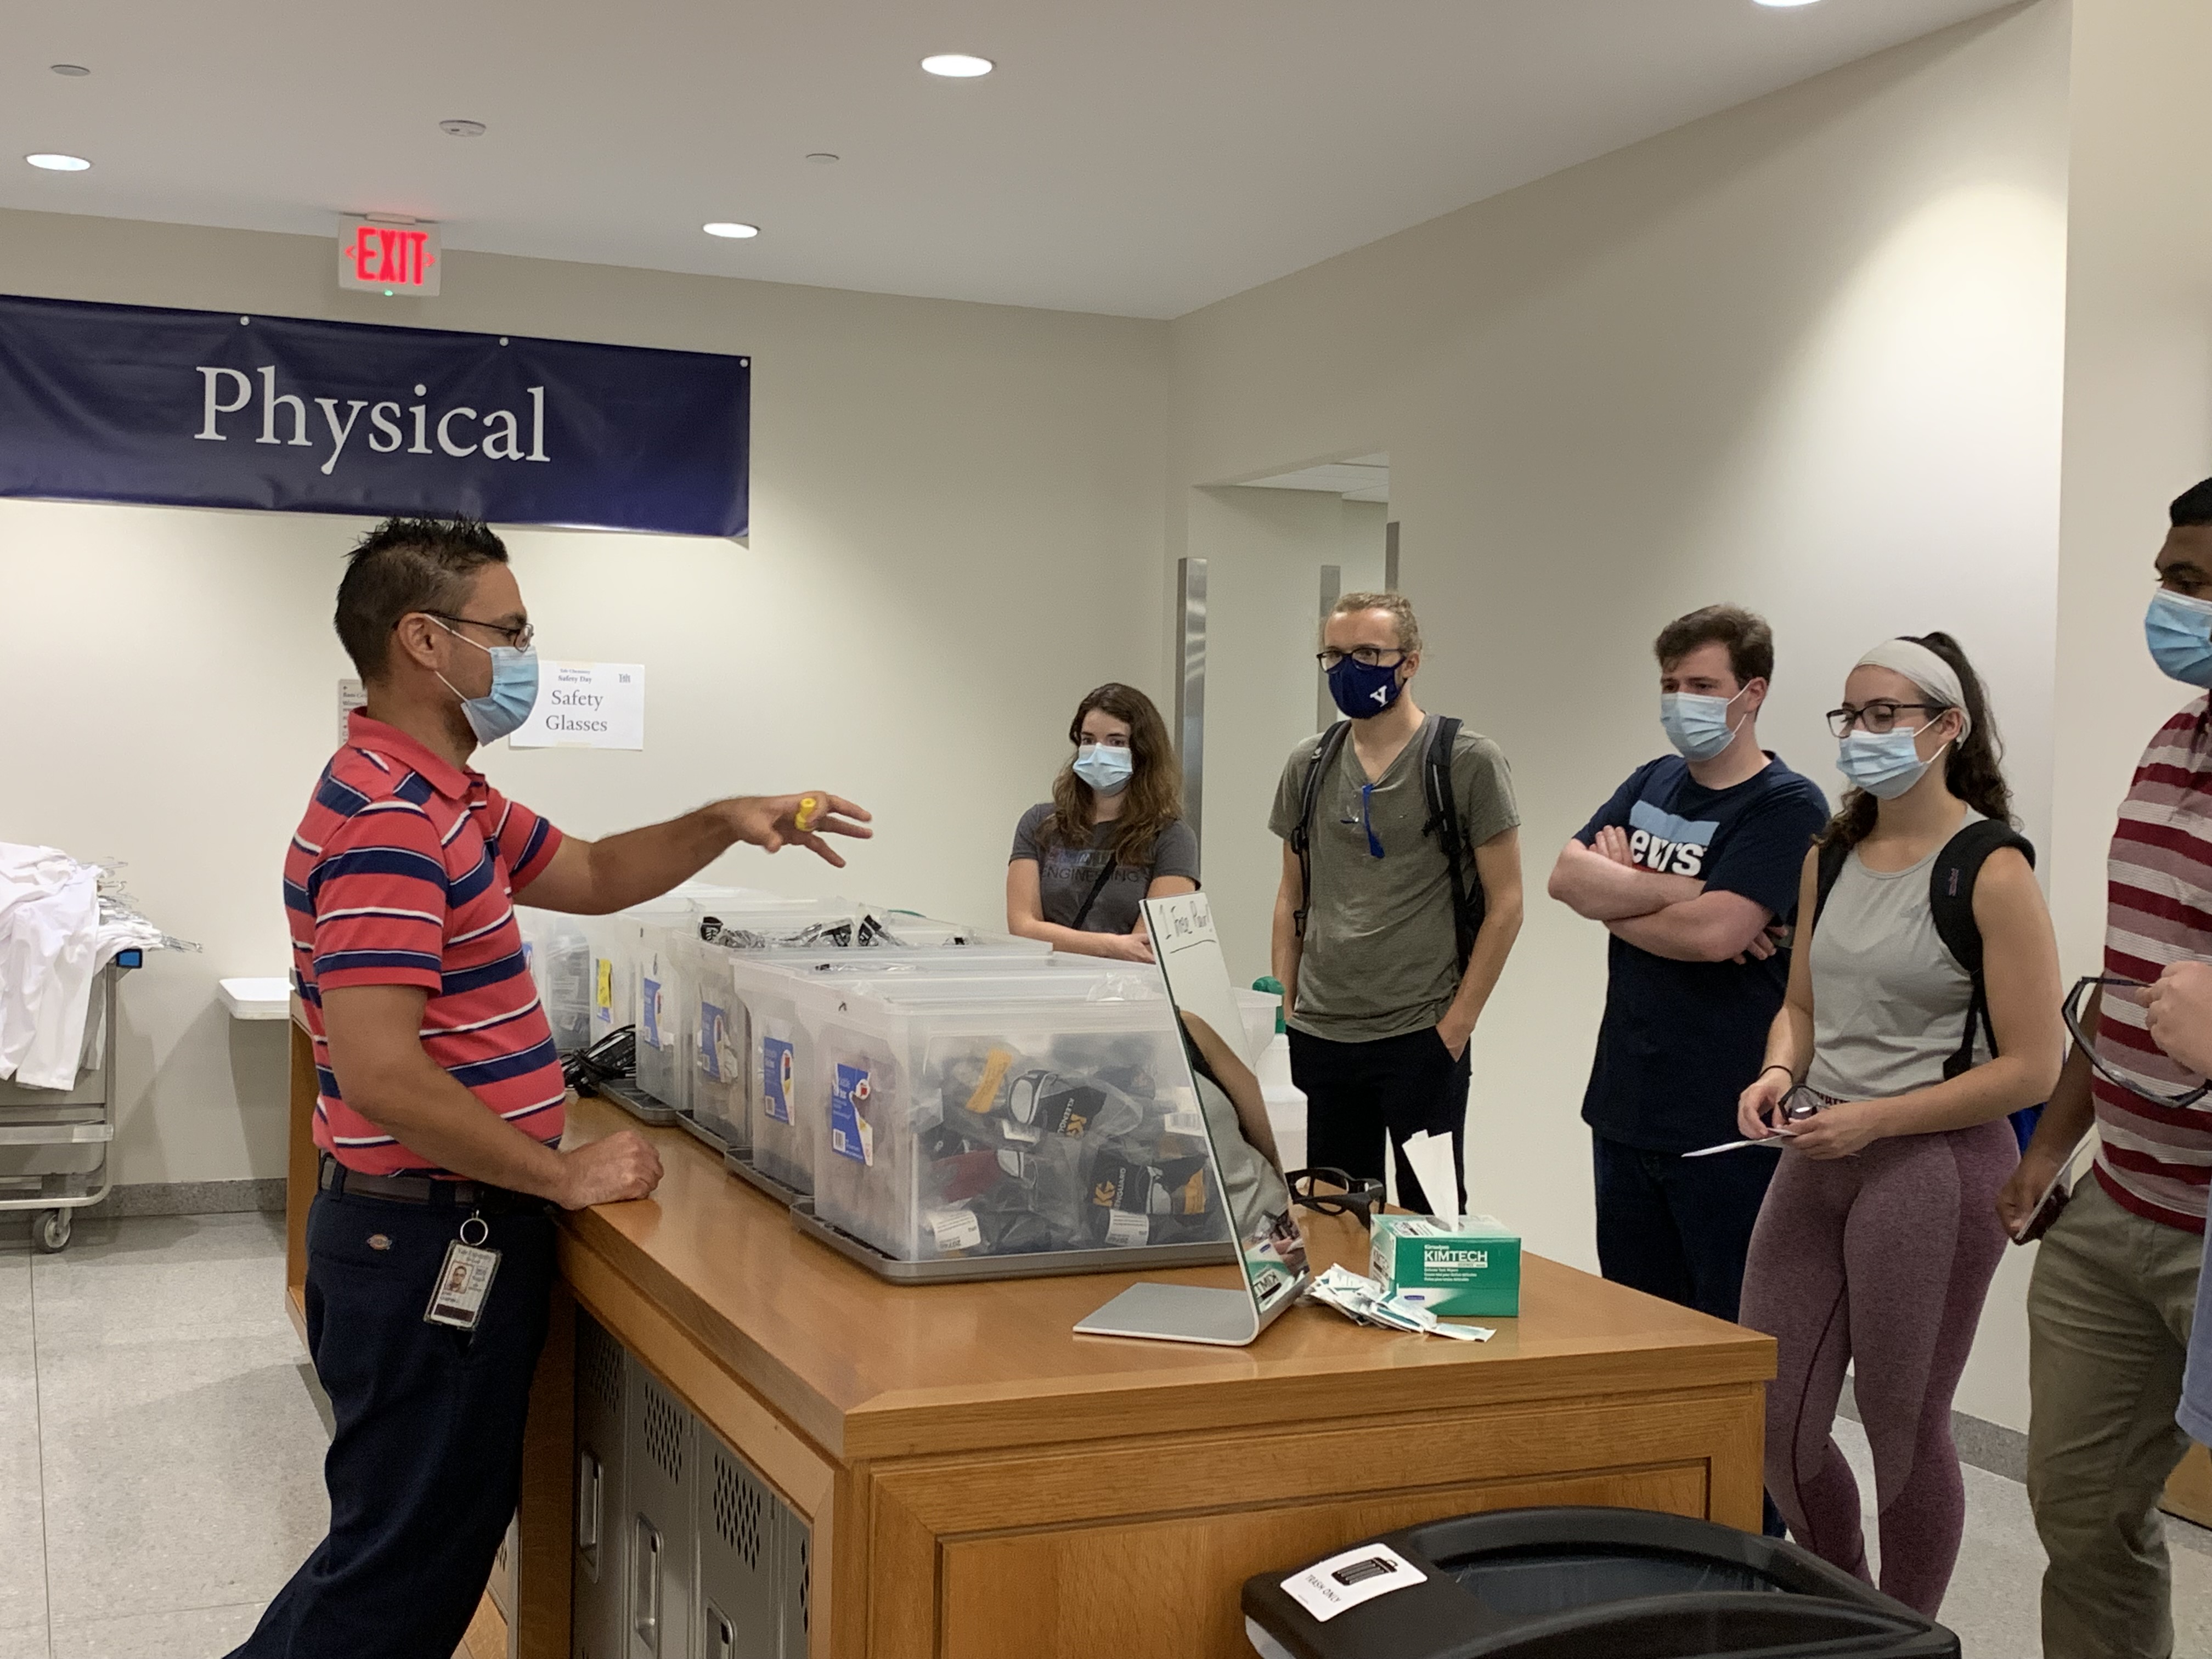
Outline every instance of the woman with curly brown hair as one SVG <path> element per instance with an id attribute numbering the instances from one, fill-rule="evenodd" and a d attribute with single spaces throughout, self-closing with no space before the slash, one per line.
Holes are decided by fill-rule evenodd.
<path id="1" fill-rule="evenodd" d="M 1859 659 L 1830 719 L 1850 792 L 1804 865 L 1787 998 L 1769 1033 L 1765 1068 L 1740 1097 L 1739 1126 L 1754 1141 L 1787 1137 L 1751 1240 L 1741 1321 L 1778 1338 L 1779 1372 L 1767 1395 L 1766 1485 L 1798 1541 L 1845 1570 L 1869 1577 L 1857 1486 L 1831 1431 L 1846 1369 L 1856 1359 L 1856 1396 L 1876 1468 L 1882 1590 L 1931 1617 L 1939 1610 L 1961 1540 L 1965 1499 L 1949 1413 L 1989 1285 L 2007 1244 L 1996 1201 L 2019 1157 L 2008 1115 L 2045 1100 L 2059 1073 L 2063 1046 L 2056 940 L 2025 842 L 2014 832 L 1996 733 L 1980 681 L 1954 640 L 1942 633 L 1886 641 Z M 1954 952 L 1979 943 L 1979 976 Z"/>
<path id="2" fill-rule="evenodd" d="M 1197 891 L 1198 848 L 1195 836 L 1182 818 L 1181 779 L 1164 722 L 1146 694 L 1121 683 L 1108 683 L 1090 692 L 1079 705 L 1067 734 L 1075 750 L 1055 779 L 1052 799 L 1028 809 L 1018 825 L 1006 877 L 1008 928 L 1016 934 L 1048 940 L 1059 951 L 1139 962 L 1154 960 L 1139 909 L 1140 900 Z"/>

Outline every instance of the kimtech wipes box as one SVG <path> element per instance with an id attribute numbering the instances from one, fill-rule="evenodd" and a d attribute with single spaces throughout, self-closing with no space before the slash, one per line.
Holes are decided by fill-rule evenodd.
<path id="1" fill-rule="evenodd" d="M 1519 1313 L 1521 1239 L 1492 1217 L 1479 1216 L 1445 1219 L 1410 1215 L 1376 1214 L 1372 1220 L 1370 1275 L 1387 1292 L 1443 1317 L 1516 1317 Z"/>

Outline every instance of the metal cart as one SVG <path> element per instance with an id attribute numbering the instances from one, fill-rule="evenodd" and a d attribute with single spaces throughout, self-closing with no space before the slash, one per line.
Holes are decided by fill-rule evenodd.
<path id="1" fill-rule="evenodd" d="M 134 948 L 123 951 L 95 976 L 83 1052 L 75 1086 L 66 1091 L 37 1088 L 0 1080 L 0 1211 L 45 1211 L 35 1231 L 39 1243 L 47 1252 L 61 1251 L 70 1240 L 74 1210 L 100 1202 L 110 1190 L 109 1150 L 115 1133 L 117 985 L 123 973 L 143 966 L 143 951 Z"/>

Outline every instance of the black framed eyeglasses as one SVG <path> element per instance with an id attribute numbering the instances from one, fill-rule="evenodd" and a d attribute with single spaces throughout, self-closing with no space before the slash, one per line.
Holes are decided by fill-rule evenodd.
<path id="1" fill-rule="evenodd" d="M 2149 989 L 2146 982 L 2121 975 L 2087 975 L 2075 981 L 2061 1010 L 2069 1033 L 2087 1058 L 2092 1069 L 2113 1085 L 2154 1103 L 2168 1108 L 2188 1108 L 2212 1093 L 2212 1080 L 2179 1095 L 2166 1095 L 2145 1087 L 2103 1060 L 2094 1039 L 2085 1033 L 2081 1022 L 2082 1000 L 2092 988 L 2112 988 L 2137 990 Z"/>
<path id="2" fill-rule="evenodd" d="M 1832 733 L 1839 738 L 1849 735 L 1855 725 L 1872 734 L 1885 734 L 1893 730 L 1900 710 L 1913 709 L 1938 715 L 1951 706 L 1877 699 L 1860 708 L 1846 704 L 1828 711 L 1826 719 Z"/>
<path id="3" fill-rule="evenodd" d="M 1316 660 L 1324 672 L 1333 671 L 1348 658 L 1364 666 L 1373 667 L 1385 665 L 1385 658 L 1395 659 L 1388 665 L 1395 665 L 1404 659 L 1407 653 L 1397 647 L 1376 647 L 1362 646 L 1346 652 L 1332 647 L 1316 653 Z"/>
<path id="4" fill-rule="evenodd" d="M 534 641 L 534 625 L 529 622 L 513 627 L 497 623 L 466 617 L 447 613 L 425 612 L 449 624 L 463 624 L 482 628 L 500 635 L 506 639 L 508 645 L 518 649 L 528 649 Z"/>
<path id="5" fill-rule="evenodd" d="M 1386 1201 L 1384 1182 L 1372 1178 L 1355 1179 L 1340 1169 L 1319 1166 L 1289 1172 L 1286 1179 L 1294 1205 L 1310 1208 L 1327 1215 L 1355 1214 L 1364 1226 L 1371 1227 L 1372 1213 Z"/>

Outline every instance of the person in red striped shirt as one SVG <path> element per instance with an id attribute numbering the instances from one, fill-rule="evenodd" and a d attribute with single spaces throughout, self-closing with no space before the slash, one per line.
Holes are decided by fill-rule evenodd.
<path id="1" fill-rule="evenodd" d="M 2158 1501 L 2189 1440 L 2176 1419 L 2197 1293 L 2212 1163 L 2212 1097 L 2202 1097 L 2203 1052 L 2175 1041 L 2147 992 L 2178 963 L 2212 957 L 2212 718 L 2202 695 L 2164 723 L 2143 753 L 2111 841 L 2104 973 L 2081 1021 L 2091 1047 L 2076 1045 L 1998 1208 L 2019 1237 L 2094 1121 L 2098 1137 L 2094 1172 L 2044 1235 L 2028 1290 L 2031 1405 L 2027 1488 L 2049 1563 L 2042 1585 L 2043 1648 L 2049 1659 L 2163 1659 L 2173 1650 L 2169 1565 Z M 2146 629 L 2152 655 L 2166 674 L 2192 686 L 2212 687 L 2212 479 L 2174 501 Z"/>
<path id="2" fill-rule="evenodd" d="M 591 842 L 563 834 L 469 767 L 473 750 L 516 729 L 532 711 L 538 683 L 532 626 L 503 544 L 475 521 L 392 519 L 356 545 L 338 590 L 335 627 L 362 678 L 368 701 L 318 781 L 285 859 L 283 891 L 294 946 L 294 975 L 315 1051 L 319 1187 L 308 1217 L 306 1306 L 310 1349 L 336 1423 L 326 1471 L 330 1532 L 271 1602 L 240 1656 L 415 1656 L 453 1653 L 470 1620 L 520 1492 L 524 1410 L 546 1327 L 554 1266 L 554 1211 L 647 1197 L 662 1173 L 651 1144 L 630 1130 L 564 1151 L 564 1085 L 548 1020 L 529 975 L 514 905 L 603 915 L 665 893 L 739 842 L 772 852 L 795 844 L 842 866 L 824 834 L 867 837 L 866 811 L 818 790 L 802 824 L 800 794 L 720 800 L 675 820 Z"/>

